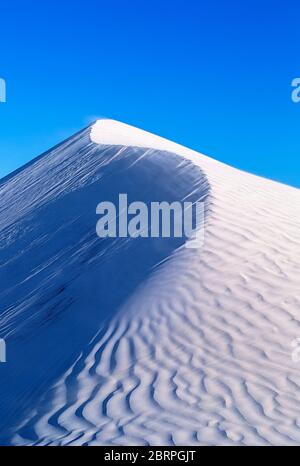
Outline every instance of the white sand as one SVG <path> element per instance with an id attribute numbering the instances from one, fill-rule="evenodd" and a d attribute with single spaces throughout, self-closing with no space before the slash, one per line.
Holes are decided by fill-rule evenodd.
<path id="1" fill-rule="evenodd" d="M 112 120 L 100 120 L 89 130 L 76 136 L 0 184 L 1 290 L 0 336 L 11 342 L 13 359 L 6 367 L 7 387 L 0 388 L 1 441 L 8 444 L 73 445 L 91 444 L 124 445 L 148 444 L 184 445 L 291 445 L 300 443 L 300 364 L 292 361 L 292 341 L 300 335 L 300 190 L 239 171 L 181 146 Z M 206 199 L 207 210 L 205 244 L 202 250 L 168 247 L 158 252 L 150 242 L 146 253 L 143 244 L 118 240 L 100 247 L 95 232 L 94 206 L 107 194 L 118 193 L 128 185 L 133 195 L 140 199 L 143 187 L 152 186 L 162 196 L 167 192 L 182 198 L 193 190 Z"/>

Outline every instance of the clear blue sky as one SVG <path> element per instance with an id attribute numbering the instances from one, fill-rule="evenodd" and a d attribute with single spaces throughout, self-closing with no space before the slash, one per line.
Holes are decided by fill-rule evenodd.
<path id="1" fill-rule="evenodd" d="M 242 169 L 300 187 L 300 105 L 291 101 L 291 81 L 300 75 L 300 1 L 254 1 L 151 0 L 147 1 L 124 0 L 48 1 L 2 0 L 0 10 L 1 17 L 0 38 L 0 76 L 7 80 L 7 104 L 0 104 L 0 176 L 5 175 L 87 124 L 97 116 L 114 118 L 159 134 L 200 151 Z"/>

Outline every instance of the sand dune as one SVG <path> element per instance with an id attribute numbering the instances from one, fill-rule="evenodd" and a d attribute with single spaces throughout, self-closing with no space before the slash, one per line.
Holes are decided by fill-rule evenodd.
<path id="1" fill-rule="evenodd" d="M 300 443 L 300 364 L 292 360 L 292 343 L 300 334 L 300 191 L 235 169 L 179 145 L 111 120 L 100 120 L 0 182 L 0 337 L 7 341 L 8 362 L 0 365 L 1 380 L 5 380 L 0 389 L 0 445 L 291 445 Z M 205 201 L 205 243 L 201 249 L 188 249 L 180 238 L 121 238 L 100 240 L 96 234 L 96 205 L 102 200 L 116 200 L 125 191 L 132 200 Z"/>

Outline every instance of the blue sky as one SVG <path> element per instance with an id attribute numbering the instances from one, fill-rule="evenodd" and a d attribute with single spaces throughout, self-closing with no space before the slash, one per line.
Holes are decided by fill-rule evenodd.
<path id="1" fill-rule="evenodd" d="M 0 177 L 5 175 L 87 124 L 98 116 L 114 118 L 156 133 L 193 148 L 239 168 L 300 187 L 300 105 L 291 101 L 291 81 L 300 75 L 300 1 L 231 1 L 151 0 L 147 2 L 133 0 L 87 1 L 1 1 L 0 9 L 1 18 L 0 37 L 0 76 L 7 81 L 7 103 L 0 105 Z"/>

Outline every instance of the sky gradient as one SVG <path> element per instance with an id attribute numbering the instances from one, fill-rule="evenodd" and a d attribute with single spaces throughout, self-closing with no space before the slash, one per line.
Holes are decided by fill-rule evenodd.
<path id="1" fill-rule="evenodd" d="M 300 76 L 300 1 L 230 1 L 152 0 L 148 2 L 115 0 L 67 1 L 62 2 L 10 1 L 3 0 L 1 4 L 0 51 L 0 78 L 5 78 L 7 85 L 7 102 L 0 105 L 0 178 L 83 127 L 98 117 L 114 118 L 168 138 L 236 167 L 295 186 L 300 187 L 300 103 L 291 102 L 292 80 Z"/>

